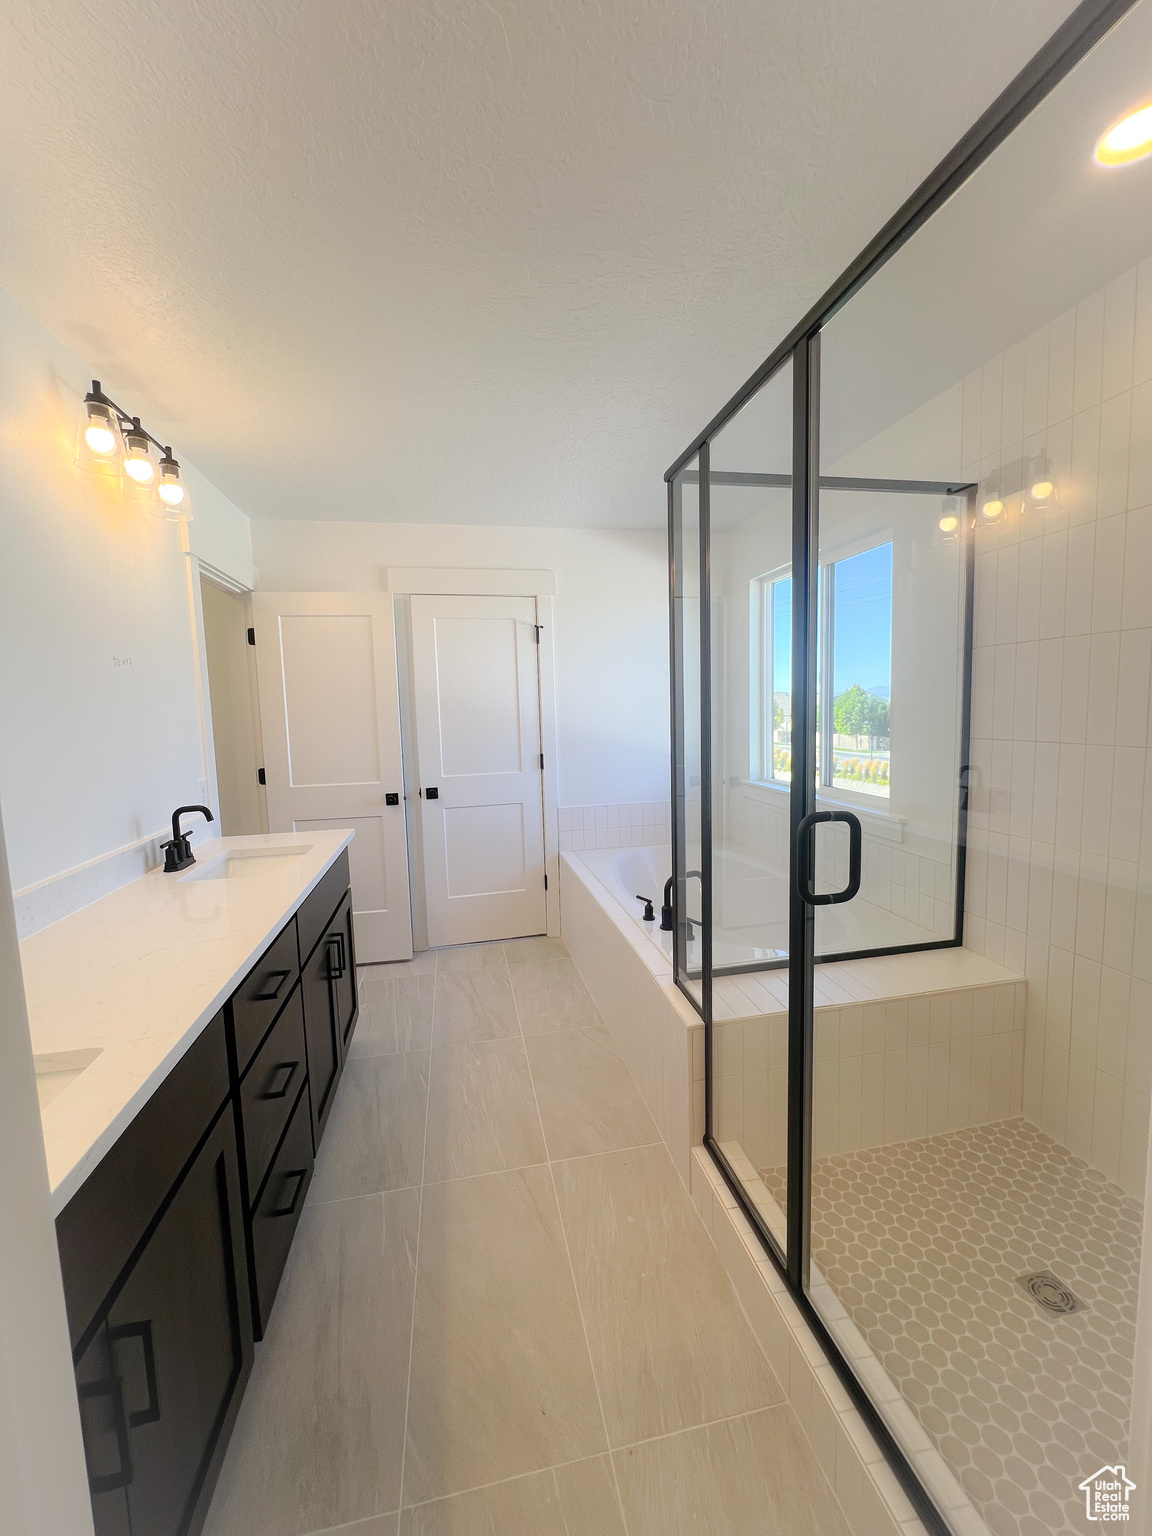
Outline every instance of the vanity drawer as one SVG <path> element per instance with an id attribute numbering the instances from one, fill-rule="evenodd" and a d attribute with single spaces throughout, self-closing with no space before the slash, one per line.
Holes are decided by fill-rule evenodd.
<path id="1" fill-rule="evenodd" d="M 291 1120 L 251 1215 L 251 1234 L 255 1284 L 254 1295 L 258 1337 L 263 1337 L 313 1173 L 313 1157 L 309 1092 L 306 1081 L 294 1106 Z"/>
<path id="2" fill-rule="evenodd" d="M 260 1188 L 286 1123 L 294 1106 L 307 1072 L 303 1009 L 300 985 L 295 983 L 288 1001 L 251 1063 L 240 1084 L 245 1164 L 249 1191 L 253 1198 Z"/>
<path id="3" fill-rule="evenodd" d="M 299 961 L 302 966 L 311 954 L 317 942 L 326 929 L 344 894 L 350 886 L 348 852 L 344 850 L 300 907 L 297 914 L 299 941 Z"/>
<path id="4" fill-rule="evenodd" d="M 242 1075 L 278 1011 L 284 1006 L 299 972 L 295 923 L 291 919 L 233 995 L 232 1003 L 238 1072 Z"/>

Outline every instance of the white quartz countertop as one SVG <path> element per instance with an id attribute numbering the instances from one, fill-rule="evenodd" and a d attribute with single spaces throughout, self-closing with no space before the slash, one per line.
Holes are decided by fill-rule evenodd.
<path id="1" fill-rule="evenodd" d="M 36 1056 L 81 1052 L 99 1052 L 41 1111 L 54 1215 L 58 1214 L 124 1129 L 217 1012 L 355 834 L 349 829 L 209 840 L 195 848 L 197 864 L 175 875 L 158 869 L 28 937 L 20 945 L 33 1051 Z M 216 879 L 222 860 L 239 850 L 249 852 L 232 862 L 238 874 Z M 276 858 L 251 858 L 253 851 L 285 850 Z"/>

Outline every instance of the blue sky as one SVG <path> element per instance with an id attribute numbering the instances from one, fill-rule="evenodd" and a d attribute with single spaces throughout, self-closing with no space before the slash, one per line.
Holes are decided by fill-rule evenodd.
<path id="1" fill-rule="evenodd" d="M 834 693 L 839 694 L 854 683 L 889 698 L 891 675 L 892 543 L 887 543 L 836 563 L 834 674 Z M 773 691 L 788 694 L 791 686 L 791 605 L 792 583 L 790 578 L 773 584 L 772 603 L 773 657 Z"/>

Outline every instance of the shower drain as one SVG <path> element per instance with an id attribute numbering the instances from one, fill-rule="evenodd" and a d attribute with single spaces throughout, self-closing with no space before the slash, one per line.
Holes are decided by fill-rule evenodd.
<path id="1" fill-rule="evenodd" d="M 1041 1271 L 1018 1277 L 1016 1283 L 1047 1311 L 1057 1315 L 1067 1315 L 1087 1310 L 1086 1304 L 1062 1281 L 1050 1271 Z"/>

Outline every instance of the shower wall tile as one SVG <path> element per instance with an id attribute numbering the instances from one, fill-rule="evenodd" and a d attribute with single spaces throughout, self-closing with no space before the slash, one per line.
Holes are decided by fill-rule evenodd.
<path id="1" fill-rule="evenodd" d="M 670 802 L 638 802 L 609 805 L 558 808 L 558 845 L 561 852 L 668 844 L 670 840 Z"/>
<path id="2" fill-rule="evenodd" d="M 1152 687 L 1152 259 L 1127 272 L 964 381 L 963 454 L 983 475 L 1028 455 L 1047 453 L 1060 501 L 1048 511 L 1026 511 L 1012 498 L 1002 522 L 978 529 L 971 760 L 974 766 L 966 897 L 966 946 L 1023 971 L 1029 981 L 1023 1055 L 1007 1067 L 1024 1113 L 1135 1196 L 1144 1190 L 1152 1061 L 1152 773 L 1149 732 Z M 973 1067 L 968 1109 L 984 1103 L 983 1081 Z M 998 1075 L 994 1062 L 988 1102 L 993 1113 Z"/>

